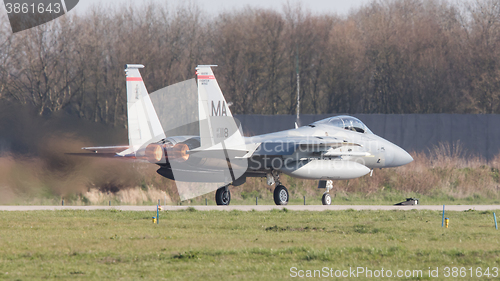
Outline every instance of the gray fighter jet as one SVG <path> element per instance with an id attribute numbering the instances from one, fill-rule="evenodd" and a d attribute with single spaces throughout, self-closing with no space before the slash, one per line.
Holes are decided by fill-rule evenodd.
<path id="1" fill-rule="evenodd" d="M 126 69 L 128 124 L 129 146 L 87 147 L 83 149 L 97 153 L 144 160 L 159 166 L 158 174 L 175 181 L 182 201 L 217 190 L 215 198 L 218 205 L 229 205 L 231 197 L 229 187 L 244 184 L 248 177 L 266 177 L 268 185 L 274 185 L 274 200 L 277 205 L 286 205 L 289 200 L 288 189 L 280 183 L 280 173 L 303 179 L 319 180 L 318 187 L 327 189 L 322 198 L 323 205 L 331 205 L 331 198 L 329 192 L 333 186 L 333 180 L 353 179 L 370 173 L 376 168 L 396 167 L 410 163 L 413 159 L 406 151 L 394 144 L 374 134 L 359 119 L 349 116 L 337 116 L 321 120 L 308 125 L 274 133 L 248 137 L 243 136 L 242 129 L 234 118 L 216 80 L 210 65 L 201 65 L 197 67 L 197 123 L 199 134 L 185 135 L 167 135 L 156 113 L 139 71 L 144 66 L 128 64 Z"/>

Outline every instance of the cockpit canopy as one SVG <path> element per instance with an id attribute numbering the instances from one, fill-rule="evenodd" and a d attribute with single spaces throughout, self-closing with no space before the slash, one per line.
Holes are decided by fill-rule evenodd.
<path id="1" fill-rule="evenodd" d="M 362 133 L 373 134 L 369 128 L 362 122 L 358 119 L 354 117 L 350 116 L 342 115 L 343 116 L 338 116 L 332 117 L 317 121 L 311 124 L 312 125 L 330 125 L 348 130 L 350 130 Z"/>

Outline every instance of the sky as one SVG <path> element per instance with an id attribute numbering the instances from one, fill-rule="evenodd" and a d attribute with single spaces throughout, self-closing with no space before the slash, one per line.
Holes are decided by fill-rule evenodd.
<path id="1" fill-rule="evenodd" d="M 212 0 L 208 1 L 194 0 L 190 0 L 195 3 L 202 9 L 206 10 L 211 16 L 215 16 L 221 12 L 228 11 L 235 9 L 240 9 L 248 6 L 262 8 L 271 8 L 280 11 L 282 10 L 283 5 L 287 3 L 287 0 Z M 363 5 L 372 1 L 373 0 L 290 0 L 289 2 L 292 4 L 300 2 L 304 8 L 309 10 L 314 13 L 336 13 L 340 15 L 345 15 L 352 9 L 356 9 Z M 126 0 L 80 0 L 79 3 L 74 10 L 78 13 L 87 11 L 90 7 L 96 4 L 103 3 L 107 5 L 128 5 L 133 2 L 135 6 L 140 4 L 137 3 L 149 3 L 147 2 L 161 3 L 168 2 L 168 5 L 174 6 L 174 7 L 187 1 L 185 0 L 143 0 L 145 1 L 138 0 L 134 1 Z"/>

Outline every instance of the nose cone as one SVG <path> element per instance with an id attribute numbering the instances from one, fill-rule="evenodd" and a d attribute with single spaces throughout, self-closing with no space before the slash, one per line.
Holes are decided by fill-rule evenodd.
<path id="1" fill-rule="evenodd" d="M 405 165 L 413 161 L 414 159 L 412 158 L 410 154 L 409 154 L 403 149 L 399 147 L 396 147 L 394 153 L 394 157 L 391 163 L 389 164 L 393 167 L 395 167 Z"/>

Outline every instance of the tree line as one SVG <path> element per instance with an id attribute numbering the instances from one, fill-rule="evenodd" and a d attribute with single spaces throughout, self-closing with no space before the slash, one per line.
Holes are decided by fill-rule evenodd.
<path id="1" fill-rule="evenodd" d="M 126 63 L 141 63 L 147 67 L 141 71 L 149 92 L 194 77 L 197 64 L 218 64 L 214 72 L 234 114 L 295 114 L 297 89 L 296 72 L 300 74 L 301 113 L 319 114 L 356 113 L 500 113 L 500 0 L 465 1 L 460 3 L 435 0 L 389 0 L 372 2 L 346 15 L 312 13 L 300 5 L 285 5 L 281 11 L 251 8 L 225 12 L 213 17 L 208 16 L 194 3 L 172 9 L 165 5 L 149 4 L 143 7 L 107 8 L 97 6 L 84 14 L 70 14 L 44 25 L 12 35 L 6 15 L 2 17 L 0 29 L 0 100 L 33 106 L 40 115 L 63 111 L 94 121 L 119 126 L 126 126 L 126 95 L 123 67 Z"/>

